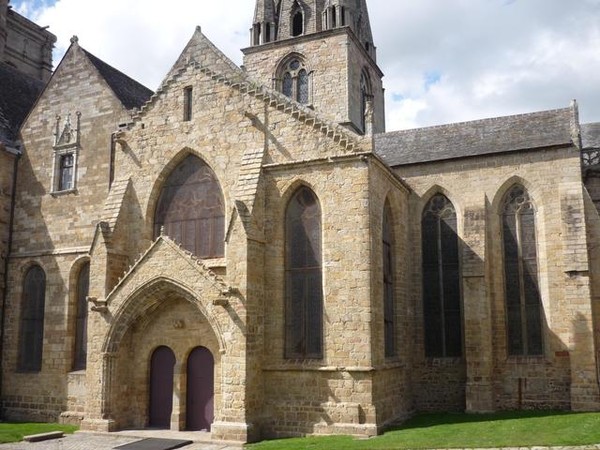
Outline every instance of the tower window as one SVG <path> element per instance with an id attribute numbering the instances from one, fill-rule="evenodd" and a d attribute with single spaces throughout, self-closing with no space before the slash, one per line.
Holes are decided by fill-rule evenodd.
<path id="1" fill-rule="evenodd" d="M 297 58 L 293 58 L 283 65 L 277 78 L 280 80 L 280 91 L 285 95 L 303 104 L 310 104 L 310 75 L 303 63 Z"/>
<path id="2" fill-rule="evenodd" d="M 296 12 L 292 15 L 292 36 L 296 37 L 302 35 L 304 32 L 304 16 L 302 11 L 298 5 Z"/>
<path id="3" fill-rule="evenodd" d="M 367 132 L 367 118 L 369 107 L 369 102 L 372 101 L 372 91 L 371 86 L 370 79 L 367 73 L 364 70 L 361 75 L 360 84 L 361 111 L 361 127 L 363 131 Z"/>
<path id="4" fill-rule="evenodd" d="M 191 121 L 192 119 L 192 103 L 193 105 L 192 99 L 193 89 L 190 85 L 190 87 L 186 87 L 184 90 L 184 115 L 183 120 L 186 121 Z"/>

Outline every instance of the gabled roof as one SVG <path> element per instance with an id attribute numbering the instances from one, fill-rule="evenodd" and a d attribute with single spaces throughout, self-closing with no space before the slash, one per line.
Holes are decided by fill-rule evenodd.
<path id="1" fill-rule="evenodd" d="M 494 154 L 552 147 L 573 145 L 576 110 L 576 106 L 569 108 L 460 123 L 380 134 L 375 136 L 375 152 L 390 166 L 396 166 Z"/>
<path id="2" fill-rule="evenodd" d="M 123 73 L 109 65 L 92 54 L 82 48 L 82 50 L 104 79 L 126 109 L 140 108 L 153 94 L 152 91 Z"/>
<path id="3" fill-rule="evenodd" d="M 13 143 L 18 137 L 18 131 L 30 110 L 39 96 L 43 89 L 45 84 L 41 81 L 27 75 L 0 61 L 0 142 L 7 144 Z"/>

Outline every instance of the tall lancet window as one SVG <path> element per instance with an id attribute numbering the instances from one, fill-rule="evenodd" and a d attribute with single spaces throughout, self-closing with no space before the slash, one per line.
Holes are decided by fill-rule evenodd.
<path id="1" fill-rule="evenodd" d="M 42 367 L 45 303 L 46 278 L 45 273 L 42 268 L 36 265 L 30 268 L 24 278 L 21 309 L 19 347 L 18 370 L 25 372 L 39 372 Z"/>
<path id="2" fill-rule="evenodd" d="M 308 187 L 300 187 L 287 205 L 285 220 L 285 270 L 286 276 L 285 357 L 289 359 L 318 359 L 322 357 L 323 333 L 323 302 L 321 240 L 321 209 L 316 195 Z"/>
<path id="3" fill-rule="evenodd" d="M 389 204 L 386 200 L 384 211 L 382 226 L 383 288 L 384 329 L 385 357 L 392 357 L 396 355 L 395 336 L 395 332 L 394 271 L 395 264 L 394 259 L 394 236 L 391 209 Z"/>
<path id="4" fill-rule="evenodd" d="M 88 308 L 87 298 L 89 291 L 89 286 L 90 264 L 86 263 L 79 271 L 77 283 L 76 314 L 75 351 L 74 350 L 73 370 L 82 370 L 86 369 L 87 353 L 87 330 Z"/>
<path id="5" fill-rule="evenodd" d="M 459 251 L 457 231 L 457 217 L 455 209 L 451 202 L 443 194 L 437 194 L 430 200 L 423 211 L 422 220 L 422 258 L 424 331 L 425 351 L 427 357 L 458 357 L 462 355 L 462 330 Z"/>
<path id="6" fill-rule="evenodd" d="M 503 204 L 502 218 L 504 269 L 508 354 L 512 356 L 543 355 L 543 339 L 542 324 L 543 312 L 539 289 L 535 219 L 535 211 L 529 195 L 523 186 L 517 184 L 506 194 Z"/>
<path id="7" fill-rule="evenodd" d="M 369 114 L 372 114 L 372 111 L 368 111 L 370 106 L 372 109 L 372 93 L 371 82 L 368 74 L 364 70 L 361 74 L 360 85 L 361 112 L 361 126 L 363 131 L 367 131 L 367 120 L 370 120 Z"/>

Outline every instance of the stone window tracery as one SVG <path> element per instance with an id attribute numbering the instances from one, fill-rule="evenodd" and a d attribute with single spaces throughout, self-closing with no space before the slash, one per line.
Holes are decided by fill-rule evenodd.
<path id="1" fill-rule="evenodd" d="M 285 291 L 286 295 L 285 336 L 285 357 L 289 359 L 322 359 L 323 333 L 323 304 L 321 238 L 321 209 L 316 195 L 308 187 L 300 187 L 287 205 L 285 220 Z"/>
<path id="2" fill-rule="evenodd" d="M 280 81 L 280 85 L 279 90 L 285 95 L 302 104 L 309 104 L 311 99 L 311 78 L 308 70 L 302 60 L 298 57 L 291 57 L 281 67 L 279 71 L 279 76 L 277 77 Z"/>
<path id="3" fill-rule="evenodd" d="M 459 245 L 457 230 L 457 215 L 454 207 L 448 198 L 441 194 L 437 194 L 427 203 L 422 216 L 422 257 L 424 333 L 425 353 L 427 357 L 458 357 L 462 355 L 462 324 L 460 278 Z"/>
<path id="4" fill-rule="evenodd" d="M 371 81 L 369 75 L 364 69 L 361 73 L 360 86 L 361 112 L 361 127 L 364 132 L 368 132 L 367 131 L 368 126 L 372 120 L 373 108 L 373 99 Z"/>
<path id="5" fill-rule="evenodd" d="M 199 258 L 218 258 L 224 256 L 224 200 L 220 185 L 213 171 L 204 161 L 193 155 L 189 155 L 174 169 L 164 184 L 159 198 L 155 215 L 154 228 L 154 235 L 159 236 L 162 231 L 171 238 L 176 241 Z"/>
<path id="6" fill-rule="evenodd" d="M 520 185 L 515 185 L 506 195 L 503 202 L 502 219 L 505 295 L 508 350 L 509 356 L 534 356 L 543 354 L 543 333 L 542 329 L 543 311 L 539 289 L 535 213 L 533 204 L 526 189 Z"/>
<path id="7" fill-rule="evenodd" d="M 28 270 L 24 278 L 21 309 L 19 345 L 18 370 L 24 372 L 40 372 L 42 365 L 44 325 L 45 301 L 46 279 L 43 269 L 36 265 Z"/>

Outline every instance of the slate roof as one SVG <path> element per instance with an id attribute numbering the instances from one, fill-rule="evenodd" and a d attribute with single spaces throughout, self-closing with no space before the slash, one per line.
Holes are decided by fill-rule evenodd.
<path id="1" fill-rule="evenodd" d="M 82 49 L 92 63 L 96 68 L 100 74 L 105 80 L 126 109 L 140 108 L 153 94 L 152 91 L 123 73 L 114 68 L 90 53 Z"/>
<path id="2" fill-rule="evenodd" d="M 573 145 L 572 126 L 575 119 L 575 112 L 573 108 L 562 109 L 460 123 L 380 134 L 375 136 L 375 152 L 390 166 L 396 166 L 454 159 L 485 155 L 551 147 Z"/>
<path id="3" fill-rule="evenodd" d="M 0 62 L 0 142 L 11 144 L 17 139 L 19 130 L 23 122 L 42 91 L 45 84 L 41 81 L 22 73 L 16 69 L 4 63 Z"/>
<path id="4" fill-rule="evenodd" d="M 581 127 L 582 141 L 582 145 L 583 149 L 600 149 L 600 123 L 592 123 L 588 124 L 582 124 Z"/>

